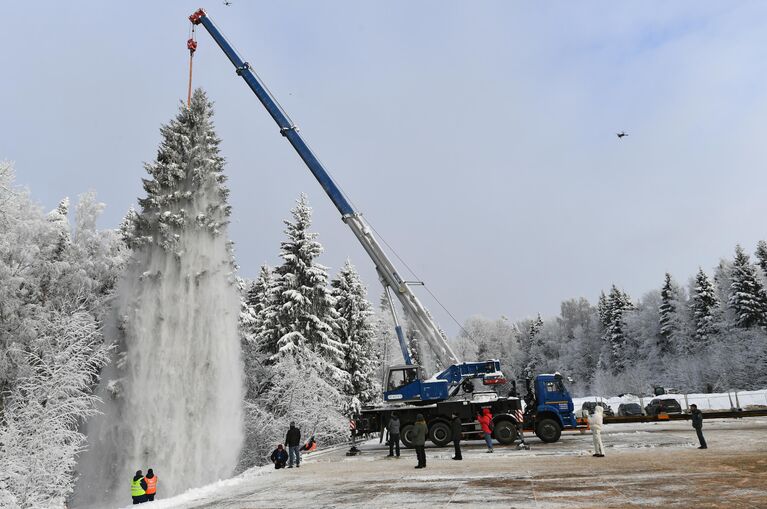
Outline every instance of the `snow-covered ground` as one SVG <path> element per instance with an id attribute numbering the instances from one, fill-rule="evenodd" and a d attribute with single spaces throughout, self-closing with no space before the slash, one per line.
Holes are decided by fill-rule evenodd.
<path id="1" fill-rule="evenodd" d="M 728 410 L 736 407 L 745 408 L 749 406 L 767 406 L 767 389 L 751 391 L 732 391 L 728 393 L 694 394 L 668 394 L 660 396 L 644 396 L 640 400 L 639 396 L 629 395 L 602 398 L 597 396 L 573 398 L 574 405 L 576 410 L 581 409 L 583 403 L 587 401 L 599 401 L 606 402 L 617 414 L 618 406 L 622 403 L 639 403 L 644 407 L 654 398 L 667 399 L 676 399 L 684 411 L 691 404 L 696 404 L 700 410 Z"/>
<path id="2" fill-rule="evenodd" d="M 308 454 L 301 468 L 276 471 L 270 467 L 255 468 L 235 478 L 214 483 L 166 500 L 159 500 L 142 507 L 153 509 L 309 507 L 401 507 L 413 504 L 423 507 L 458 505 L 466 507 L 536 507 L 551 508 L 650 506 L 682 504 L 707 506 L 754 507 L 767 498 L 767 418 L 751 418 L 736 420 L 706 420 L 704 428 L 709 445 L 709 450 L 700 451 L 689 422 L 674 422 L 607 425 L 604 435 L 606 458 L 592 458 L 590 434 L 566 433 L 557 444 L 544 444 L 530 437 L 531 451 L 520 451 L 513 447 L 496 446 L 494 454 L 488 454 L 480 442 L 464 443 L 464 461 L 451 461 L 452 448 L 427 448 L 427 470 L 414 470 L 416 456 L 412 450 L 404 450 L 401 459 L 386 458 L 387 450 L 375 440 L 363 443 L 361 456 L 345 457 L 345 447 Z"/>

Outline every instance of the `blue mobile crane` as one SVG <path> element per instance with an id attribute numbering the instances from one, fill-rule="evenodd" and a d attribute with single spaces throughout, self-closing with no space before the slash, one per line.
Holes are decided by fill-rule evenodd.
<path id="1" fill-rule="evenodd" d="M 410 288 L 411 283 L 403 279 L 375 237 L 366 221 L 345 196 L 304 140 L 296 125 L 278 103 L 249 64 L 240 57 L 203 9 L 199 9 L 188 18 L 194 26 L 202 25 L 233 64 L 237 74 L 243 79 L 277 124 L 281 135 L 286 138 L 320 184 L 375 265 L 380 280 L 383 286 L 405 364 L 388 367 L 385 375 L 383 400 L 389 406 L 364 410 L 357 428 L 359 434 L 373 426 L 380 429 L 392 408 L 400 408 L 403 441 L 408 445 L 409 429 L 417 413 L 423 413 L 428 421 L 432 441 L 443 446 L 449 440 L 449 417 L 454 410 L 468 423 L 484 407 L 490 408 L 495 418 L 494 434 L 501 443 L 512 443 L 516 435 L 517 415 L 521 414 L 521 403 L 518 397 L 501 398 L 493 391 L 491 397 L 486 392 L 483 401 L 456 398 L 459 392 L 465 395 L 475 391 L 474 381 L 479 380 L 487 387 L 506 383 L 499 361 L 461 362 L 445 339 L 436 323 Z M 396 296 L 408 316 L 412 319 L 443 370 L 427 379 L 422 366 L 414 364 L 408 350 L 392 297 L 392 293 Z M 191 53 L 197 48 L 196 42 L 190 39 L 188 46 Z"/>

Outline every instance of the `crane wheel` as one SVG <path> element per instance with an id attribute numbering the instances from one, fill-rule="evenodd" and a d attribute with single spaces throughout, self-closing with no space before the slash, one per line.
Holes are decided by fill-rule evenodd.
<path id="1" fill-rule="evenodd" d="M 493 436 L 497 441 L 503 445 L 509 445 L 513 444 L 517 437 L 517 430 L 514 422 L 507 420 L 502 420 L 495 423 L 493 430 Z"/>
<path id="2" fill-rule="evenodd" d="M 443 447 L 449 444 L 452 440 L 452 430 L 449 424 L 443 421 L 437 421 L 430 426 L 429 433 L 430 440 L 436 445 L 440 447 Z"/>
<path id="3" fill-rule="evenodd" d="M 535 426 L 535 435 L 541 440 L 546 443 L 553 443 L 559 440 L 562 431 L 559 422 L 550 418 L 544 418 L 537 422 Z"/>
<path id="4" fill-rule="evenodd" d="M 411 448 L 413 447 L 411 439 L 412 435 L 413 428 L 413 424 L 407 424 L 401 428 L 400 439 L 406 448 Z"/>

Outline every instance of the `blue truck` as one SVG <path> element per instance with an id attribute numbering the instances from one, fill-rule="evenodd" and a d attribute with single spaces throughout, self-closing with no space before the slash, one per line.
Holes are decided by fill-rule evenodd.
<path id="1" fill-rule="evenodd" d="M 279 104 L 249 63 L 240 56 L 202 8 L 188 17 L 193 26 L 202 25 L 234 66 L 236 75 L 242 78 L 278 126 L 279 132 L 292 146 L 340 213 L 341 218 L 358 240 L 376 268 L 393 318 L 396 333 L 405 364 L 388 367 L 384 383 L 383 407 L 363 409 L 357 420 L 357 435 L 381 430 L 392 410 L 401 412 L 403 442 L 408 443 L 408 433 L 417 413 L 424 414 L 429 424 L 429 436 L 436 445 L 445 445 L 450 429 L 445 419 L 455 412 L 461 416 L 467 428 L 474 426 L 474 416 L 484 408 L 489 408 L 495 417 L 494 433 L 501 443 L 512 443 L 517 435 L 517 427 L 522 424 L 523 415 L 530 415 L 538 435 L 545 441 L 556 441 L 563 427 L 575 419 L 565 416 L 567 408 L 572 415 L 572 402 L 559 377 L 551 382 L 558 392 L 547 392 L 549 381 L 535 393 L 545 396 L 540 404 L 523 412 L 521 400 L 516 394 L 501 396 L 498 389 L 507 383 L 498 360 L 462 362 L 445 339 L 441 330 L 410 287 L 424 283 L 404 280 L 363 216 L 353 205 L 305 141 L 298 127 Z M 392 295 L 396 298 L 427 344 L 437 365 L 442 366 L 441 371 L 429 378 L 422 367 L 413 362 L 397 314 Z M 187 43 L 192 58 L 198 42 L 191 38 Z"/>

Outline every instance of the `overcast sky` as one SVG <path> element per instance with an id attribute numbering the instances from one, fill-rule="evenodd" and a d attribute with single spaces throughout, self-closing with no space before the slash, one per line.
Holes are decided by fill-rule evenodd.
<path id="1" fill-rule="evenodd" d="M 661 285 L 666 270 L 683 283 L 701 266 L 709 271 L 740 242 L 749 252 L 766 236 L 767 2 L 579 2 L 329 1 L 233 2 L 230 7 L 217 0 L 202 6 L 247 61 L 251 63 L 302 130 L 304 136 L 359 209 L 461 322 L 472 315 L 520 317 L 557 314 L 561 300 L 582 295 L 592 300 L 613 282 L 635 297 Z M 92 188 L 107 206 L 100 225 L 113 228 L 142 193 L 143 162 L 155 158 L 160 126 L 174 116 L 187 89 L 189 16 L 200 2 L 42 2 L 4 2 L 0 49 L 0 158 L 14 161 L 18 179 L 47 209 Z M 372 265 L 324 193 L 203 27 L 199 28 L 194 80 L 216 103 L 216 124 L 227 166 L 233 211 L 230 231 L 242 275 L 253 278 L 263 262 L 277 265 L 283 222 L 300 191 L 308 194 L 315 211 L 314 227 L 327 251 L 320 260 L 335 273 L 348 256 L 361 271 L 374 301 L 381 292 Z M 458 329 L 426 294 L 423 300 L 450 334 Z M 619 141 L 614 134 L 623 129 L 631 135 Z"/>

